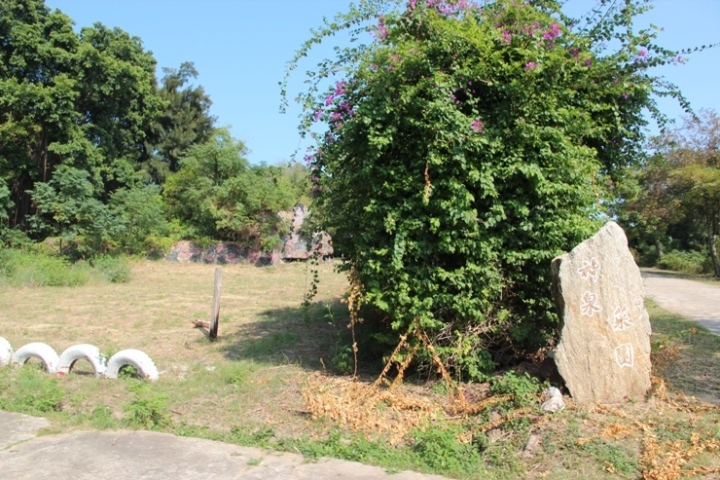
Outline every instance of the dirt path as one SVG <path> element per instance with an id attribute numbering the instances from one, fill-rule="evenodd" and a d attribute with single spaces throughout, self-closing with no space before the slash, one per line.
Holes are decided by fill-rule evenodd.
<path id="1" fill-rule="evenodd" d="M 665 309 L 682 315 L 707 328 L 714 333 L 720 335 L 720 287 L 693 281 L 655 273 L 643 272 L 646 297 L 653 299 L 659 306 Z"/>

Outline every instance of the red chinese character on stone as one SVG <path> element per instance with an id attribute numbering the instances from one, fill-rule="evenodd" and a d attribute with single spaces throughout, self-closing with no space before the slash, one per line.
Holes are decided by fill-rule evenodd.
<path id="1" fill-rule="evenodd" d="M 591 279 L 595 283 L 598 279 L 601 267 L 601 266 L 597 258 L 593 257 L 588 261 L 586 260 L 582 261 L 582 266 L 577 270 L 583 280 Z"/>
<path id="2" fill-rule="evenodd" d="M 592 316 L 596 313 L 601 311 L 602 309 L 597 303 L 597 295 L 593 293 L 588 291 L 583 294 L 582 299 L 582 303 L 580 307 L 581 314 L 587 316 Z"/>
<path id="3" fill-rule="evenodd" d="M 627 307 L 617 307 L 613 314 L 612 323 L 612 327 L 614 331 L 623 331 L 633 326 L 630 318 Z"/>
<path id="4" fill-rule="evenodd" d="M 620 367 L 634 367 L 634 350 L 632 345 L 630 343 L 621 345 L 615 349 L 615 353 L 616 361 Z"/>

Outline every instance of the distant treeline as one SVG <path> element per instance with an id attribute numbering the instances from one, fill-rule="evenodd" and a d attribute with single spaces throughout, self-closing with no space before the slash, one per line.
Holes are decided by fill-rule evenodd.
<path id="1" fill-rule="evenodd" d="M 156 79 L 156 60 L 139 39 L 118 28 L 111 29 L 99 23 L 75 33 L 72 20 L 60 11 L 51 11 L 42 0 L 4 0 L 0 9 L 0 241 L 13 245 L 57 237 L 63 251 L 82 258 L 112 251 L 135 253 L 163 247 L 175 238 L 212 238 L 244 242 L 269 248 L 276 244 L 283 229 L 276 212 L 292 207 L 308 191 L 307 169 L 296 163 L 280 166 L 250 165 L 246 159 L 247 147 L 217 125 L 210 113 L 211 99 L 201 86 L 192 84 L 198 73 L 190 61 L 176 69 L 164 68 L 162 78 Z"/>

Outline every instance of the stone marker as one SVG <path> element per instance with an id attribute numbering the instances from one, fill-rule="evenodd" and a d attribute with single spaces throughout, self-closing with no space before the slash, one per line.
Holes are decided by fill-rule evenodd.
<path id="1" fill-rule="evenodd" d="M 632 398 L 641 400 L 650 387 L 650 340 L 651 328 L 648 314 L 644 305 L 644 287 L 640 272 L 627 246 L 627 240 L 623 230 L 615 222 L 608 222 L 597 234 L 579 245 L 570 252 L 554 259 L 551 266 L 555 299 L 561 322 L 560 340 L 554 354 L 555 363 L 571 394 L 577 403 L 620 403 Z"/>

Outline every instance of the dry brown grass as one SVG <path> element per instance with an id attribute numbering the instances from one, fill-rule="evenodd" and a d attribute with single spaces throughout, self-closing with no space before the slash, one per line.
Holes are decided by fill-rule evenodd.
<path id="1" fill-rule="evenodd" d="M 320 359 L 331 337 L 332 326 L 317 318 L 309 320 L 301 304 L 311 278 L 308 264 L 293 263 L 267 268 L 248 266 L 223 266 L 219 340 L 211 344 L 201 329 L 192 328 L 193 319 L 209 319 L 215 265 L 146 261 L 133 263 L 131 280 L 125 284 L 100 284 L 63 288 L 7 288 L 0 291 L 0 332 L 16 349 L 29 342 L 48 342 L 58 353 L 76 343 L 91 343 L 107 354 L 126 348 L 140 348 L 153 359 L 162 375 L 156 388 L 170 397 L 177 420 L 225 429 L 243 423 L 278 424 L 289 434 L 305 428 L 305 421 L 293 412 L 303 409 L 299 387 L 307 370 L 322 369 Z M 102 403 L 117 409 L 129 396 L 122 382 L 96 381 L 84 375 L 74 375 L 63 381 L 64 386 L 86 399 L 86 403 Z M 332 304 L 342 295 L 348 284 L 343 276 L 334 272 L 332 265 L 320 265 L 321 282 L 317 302 Z M 232 377 L 234 369 L 251 371 L 242 386 L 217 379 L 223 375 Z M 76 373 L 89 373 L 89 364 L 79 361 Z"/>

